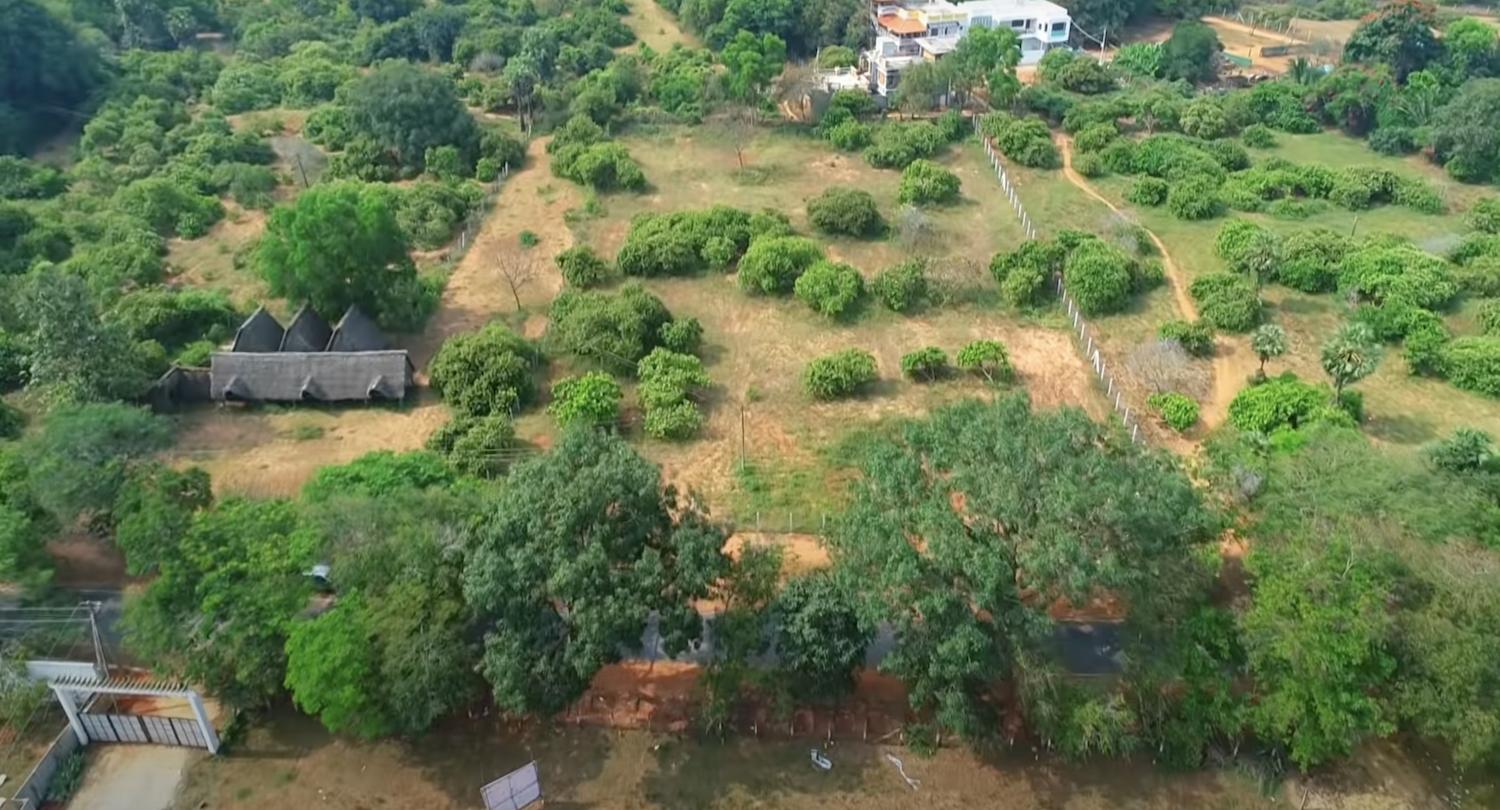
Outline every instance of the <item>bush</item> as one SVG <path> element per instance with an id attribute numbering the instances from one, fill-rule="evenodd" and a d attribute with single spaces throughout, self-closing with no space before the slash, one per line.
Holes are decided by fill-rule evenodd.
<path id="1" fill-rule="evenodd" d="M 1404 127 L 1381 127 L 1370 134 L 1367 142 L 1371 149 L 1382 154 L 1399 156 L 1409 154 L 1416 151 L 1420 146 L 1415 133 L 1412 129 Z"/>
<path id="2" fill-rule="evenodd" d="M 1196 175 L 1178 179 L 1168 193 L 1167 208 L 1174 216 L 1184 220 L 1196 220 L 1209 219 L 1220 215 L 1224 208 L 1224 202 L 1220 195 L 1219 182 L 1213 178 Z"/>
<path id="3" fill-rule="evenodd" d="M 1169 196 L 1170 186 L 1166 180 L 1153 177 L 1143 177 L 1135 180 L 1126 192 L 1126 197 L 1128 201 L 1134 204 L 1154 207 L 1164 204 Z"/>
<path id="4" fill-rule="evenodd" d="M 1158 338 L 1177 341 L 1189 355 L 1196 357 L 1208 357 L 1214 353 L 1214 335 L 1213 326 L 1202 320 L 1190 323 L 1183 320 L 1172 320 L 1161 325 L 1158 330 Z"/>
<path id="5" fill-rule="evenodd" d="M 548 337 L 558 348 L 621 375 L 633 373 L 639 361 L 658 345 L 662 326 L 673 320 L 671 314 L 660 299 L 634 284 L 624 286 L 616 296 L 594 291 L 585 292 L 566 290 L 555 299 L 549 311 L 551 322 Z"/>
<path id="6" fill-rule="evenodd" d="M 1459 388 L 1493 397 L 1500 397 L 1500 337 L 1488 335 L 1462 337 L 1452 340 L 1443 348 L 1441 361 L 1442 369 L 1446 377 Z"/>
<path id="7" fill-rule="evenodd" d="M 1464 265 L 1453 268 L 1451 274 L 1453 281 L 1463 292 L 1475 297 L 1500 297 L 1500 256 L 1481 256 Z"/>
<path id="8" fill-rule="evenodd" d="M 578 245 L 560 252 L 555 259 L 556 264 L 565 280 L 571 286 L 584 289 L 600 285 L 609 280 L 611 273 L 610 265 L 587 245 Z"/>
<path id="9" fill-rule="evenodd" d="M 1293 233 L 1287 236 L 1282 243 L 1283 260 L 1273 276 L 1276 281 L 1291 288 L 1310 293 L 1328 292 L 1336 288 L 1338 280 L 1338 265 L 1353 247 L 1352 241 L 1342 234 L 1323 228 L 1314 228 Z"/>
<path id="10" fill-rule="evenodd" d="M 703 331 L 701 323 L 695 317 L 685 319 L 676 319 L 662 325 L 659 331 L 660 342 L 663 347 L 675 352 L 687 354 L 696 354 L 701 346 Z"/>
<path id="11" fill-rule="evenodd" d="M 1088 178 L 1095 178 L 1108 175 L 1109 169 L 1102 157 L 1096 153 L 1077 154 L 1073 162 L 1073 168 L 1082 176 Z"/>
<path id="12" fill-rule="evenodd" d="M 960 179 L 952 172 L 933 162 L 919 159 L 911 163 L 903 170 L 901 182 L 898 191 L 898 201 L 902 203 L 921 205 L 939 205 L 951 203 L 959 199 Z"/>
<path id="13" fill-rule="evenodd" d="M 0 328 L 0 394 L 24 387 L 28 380 L 31 361 L 30 351 L 20 337 Z"/>
<path id="14" fill-rule="evenodd" d="M 785 294 L 793 291 L 797 279 L 812 266 L 823 259 L 823 251 L 817 243 L 803 237 L 784 236 L 758 239 L 751 244 L 739 264 L 738 282 L 741 289 L 752 294 Z"/>
<path id="15" fill-rule="evenodd" d="M 1011 381 L 1014 377 L 1014 370 L 1008 358 L 1008 353 L 1003 344 L 993 340 L 977 340 L 964 346 L 957 355 L 957 364 L 960 369 L 977 375 L 992 383 L 1002 383 Z"/>
<path id="16" fill-rule="evenodd" d="M 876 237 L 884 230 L 885 224 L 874 199 L 868 192 L 851 188 L 831 187 L 807 203 L 807 213 L 813 226 L 824 232 L 859 237 Z"/>
<path id="17" fill-rule="evenodd" d="M 1263 149 L 1273 148 L 1278 144 L 1273 131 L 1265 125 L 1256 123 L 1246 127 L 1242 131 L 1240 136 L 1243 143 L 1249 147 Z"/>
<path id="18" fill-rule="evenodd" d="M 4 401 L 0 399 L 0 441 L 16 439 L 20 436 L 25 425 L 25 418 L 22 412 Z"/>
<path id="19" fill-rule="evenodd" d="M 1440 318 L 1423 310 L 1416 310 L 1430 316 L 1411 325 L 1406 331 L 1403 343 L 1403 356 L 1410 374 L 1426 376 L 1440 376 L 1443 370 L 1443 350 L 1452 337 Z"/>
<path id="20" fill-rule="evenodd" d="M 483 416 L 493 413 L 510 414 L 529 403 L 534 395 L 532 372 L 541 357 L 532 344 L 500 325 L 492 324 L 476 332 L 456 335 L 445 341 L 432 361 L 429 370 L 431 385 L 456 413 L 471 416 Z"/>
<path id="21" fill-rule="evenodd" d="M 616 257 L 617 270 L 628 276 L 666 276 L 685 275 L 709 269 L 727 270 L 746 249 L 754 237 L 768 228 L 773 221 L 785 228 L 785 218 L 779 214 L 751 214 L 728 206 L 718 205 L 702 211 L 682 211 L 665 214 L 644 214 L 633 218 L 625 242 Z"/>
<path id="22" fill-rule="evenodd" d="M 1326 386 L 1316 386 L 1302 381 L 1289 372 L 1240 391 L 1231 402 L 1228 413 L 1231 424 L 1241 430 L 1268 434 L 1280 427 L 1297 428 L 1326 417 L 1352 424 L 1345 413 L 1342 418 L 1330 412 L 1331 393 Z"/>
<path id="23" fill-rule="evenodd" d="M 850 349 L 817 358 L 810 362 L 804 370 L 803 385 L 806 392 L 816 400 L 833 400 L 852 396 L 879 377 L 875 358 L 869 352 L 857 349 Z"/>
<path id="24" fill-rule="evenodd" d="M 449 446 L 444 453 L 447 463 L 462 474 L 479 477 L 493 477 L 503 473 L 507 465 L 505 450 L 513 445 L 515 433 L 512 421 L 506 414 L 496 413 L 476 418 L 462 417 L 453 421 L 454 428 L 445 434 Z"/>
<path id="25" fill-rule="evenodd" d="M 1074 145 L 1079 152 L 1090 153 L 1101 151 L 1119 136 L 1118 127 L 1112 122 L 1091 124 L 1077 133 L 1074 139 Z"/>
<path id="26" fill-rule="evenodd" d="M 1186 431 L 1199 420 L 1199 404 L 1188 396 L 1174 392 L 1152 394 L 1148 399 L 1148 406 L 1160 416 L 1164 424 L 1179 433 Z"/>
<path id="27" fill-rule="evenodd" d="M 848 151 L 858 151 L 870 146 L 873 140 L 874 128 L 868 124 L 853 120 L 847 120 L 828 128 L 825 136 L 832 145 L 841 150 Z"/>
<path id="28" fill-rule="evenodd" d="M 939 347 L 926 347 L 903 356 L 900 361 L 903 374 L 909 378 L 921 382 L 932 382 L 946 375 L 949 370 L 949 360 L 947 354 Z"/>
<path id="29" fill-rule="evenodd" d="M 1094 315 L 1114 313 L 1124 309 L 1134 288 L 1134 280 L 1131 261 L 1121 250 L 1098 239 L 1089 239 L 1072 250 L 1063 264 L 1064 283 L 1079 307 L 1085 314 Z"/>
<path id="30" fill-rule="evenodd" d="M 448 183 L 420 182 L 401 190 L 396 198 L 396 221 L 413 245 L 424 250 L 437 249 L 448 243 L 464 219 L 479 202 L 483 192 L 473 183 L 452 184 Z"/>
<path id="31" fill-rule="evenodd" d="M 1004 155 L 1022 165 L 1034 168 L 1053 169 L 1061 166 L 1061 156 L 1051 138 L 1050 130 L 1045 122 L 1037 118 L 1014 118 L 1004 113 L 992 113 L 981 118 L 981 129 L 991 137 Z"/>
<path id="32" fill-rule="evenodd" d="M 680 440 L 692 436 L 702 426 L 702 416 L 691 399 L 701 390 L 711 383 L 698 357 L 658 348 L 641 360 L 636 371 L 640 382 L 638 393 L 645 411 L 644 430 L 653 438 Z"/>
<path id="33" fill-rule="evenodd" d="M 871 144 L 864 152 L 866 160 L 876 168 L 904 168 L 914 160 L 933 157 L 948 141 L 940 129 L 928 122 L 911 122 L 902 124 L 888 124 L 875 131 Z"/>
<path id="34" fill-rule="evenodd" d="M 1457 428 L 1452 435 L 1426 448 L 1425 453 L 1428 461 L 1437 469 L 1456 474 L 1473 473 L 1491 468 L 1499 458 L 1492 437 L 1483 431 L 1471 428 Z"/>
<path id="35" fill-rule="evenodd" d="M 837 318 L 846 315 L 864 293 L 864 281 L 858 270 L 850 265 L 823 260 L 814 264 L 794 282 L 795 296 L 815 311 L 830 318 Z"/>
<path id="36" fill-rule="evenodd" d="M 564 427 L 575 424 L 584 424 L 592 426 L 613 426 L 618 420 L 622 390 L 613 377 L 602 372 L 590 372 L 580 376 L 563 378 L 552 387 L 552 401 L 546 410 Z"/>
<path id="37" fill-rule="evenodd" d="M 1475 203 L 1465 217 L 1465 224 L 1472 230 L 1488 234 L 1500 234 L 1500 197 L 1488 197 Z"/>
<path id="38" fill-rule="evenodd" d="M 1259 322 L 1261 305 L 1255 287 L 1244 277 L 1228 273 L 1215 273 L 1203 276 L 1192 282 L 1189 289 L 1198 306 L 1202 320 L 1216 329 L 1229 332 L 1248 332 Z"/>
<path id="39" fill-rule="evenodd" d="M 1500 336 L 1500 300 L 1484 302 L 1479 309 L 1477 319 L 1484 335 Z"/>
<path id="40" fill-rule="evenodd" d="M 1338 267 L 1338 289 L 1360 300 L 1382 305 L 1391 301 L 1398 301 L 1428 309 L 1437 309 L 1446 305 L 1457 294 L 1457 286 L 1452 279 L 1446 262 L 1409 244 L 1389 241 L 1374 241 L 1361 248 L 1345 255 Z"/>
<path id="41" fill-rule="evenodd" d="M 1210 140 L 1223 137 L 1229 132 L 1230 127 L 1220 103 L 1210 96 L 1201 96 L 1189 102 L 1183 109 L 1179 121 L 1180 130 L 1188 136 Z"/>
<path id="42" fill-rule="evenodd" d="M 903 313 L 909 312 L 921 305 L 926 299 L 928 292 L 928 282 L 925 272 L 925 263 L 919 259 L 911 259 L 884 270 L 876 276 L 871 285 L 871 289 L 877 299 L 886 307 L 894 312 Z"/>

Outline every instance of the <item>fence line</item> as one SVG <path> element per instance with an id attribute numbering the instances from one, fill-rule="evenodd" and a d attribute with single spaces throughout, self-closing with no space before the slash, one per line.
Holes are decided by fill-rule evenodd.
<path id="1" fill-rule="evenodd" d="M 478 207 L 470 212 L 460 233 L 456 245 L 450 244 L 444 255 L 444 261 L 451 266 L 457 264 L 472 246 L 478 233 L 489 213 L 494 207 L 502 188 L 510 173 L 510 165 L 506 162 L 495 180 L 485 187 L 485 193 Z"/>
<path id="2" fill-rule="evenodd" d="M 1133 442 L 1143 442 L 1138 415 L 1124 399 L 1122 386 L 1116 383 L 1100 352 L 1100 346 L 1076 303 L 1065 287 L 1061 274 L 1055 274 L 1055 289 L 1071 322 L 1071 329 L 1075 342 L 1090 365 L 1100 384 L 1104 386 L 1112 408 L 1130 434 Z M 1027 238 L 1036 240 L 1038 232 L 1034 222 L 1022 203 L 1015 183 L 1009 178 L 999 152 L 991 138 L 983 132 L 981 118 L 977 115 L 974 119 L 975 132 L 979 136 L 998 179 Z"/>

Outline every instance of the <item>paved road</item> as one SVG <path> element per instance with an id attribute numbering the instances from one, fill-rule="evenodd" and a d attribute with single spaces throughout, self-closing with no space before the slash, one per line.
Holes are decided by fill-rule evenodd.
<path id="1" fill-rule="evenodd" d="M 188 765 L 207 753 L 196 749 L 151 745 L 98 745 L 91 748 L 82 786 L 68 805 L 68 810 L 167 810 L 172 804 Z"/>

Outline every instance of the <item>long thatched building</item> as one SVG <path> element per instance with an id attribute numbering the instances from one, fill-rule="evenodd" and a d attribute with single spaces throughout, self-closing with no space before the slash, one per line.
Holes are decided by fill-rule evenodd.
<path id="1" fill-rule="evenodd" d="M 164 407 L 202 399 L 224 402 L 358 402 L 403 400 L 413 384 L 414 369 L 406 351 L 393 348 L 375 322 L 353 306 L 332 326 L 309 306 L 301 308 L 286 327 L 262 307 L 258 309 L 239 327 L 228 350 L 212 353 L 209 369 L 172 368 L 157 384 L 152 399 Z"/>

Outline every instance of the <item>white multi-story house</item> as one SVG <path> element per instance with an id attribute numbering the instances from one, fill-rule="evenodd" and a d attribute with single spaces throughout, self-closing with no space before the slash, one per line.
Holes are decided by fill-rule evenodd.
<path id="1" fill-rule="evenodd" d="M 875 30 L 874 46 L 863 54 L 871 91 L 885 97 L 899 86 L 901 71 L 924 61 L 935 61 L 950 53 L 967 33 L 975 27 L 989 28 L 1006 27 L 1015 32 L 1021 43 L 1021 64 L 1035 64 L 1048 49 L 1066 45 L 1071 33 L 1071 20 L 1067 9 L 1046 0 L 974 0 L 956 3 L 945 0 L 872 0 L 872 19 Z"/>

